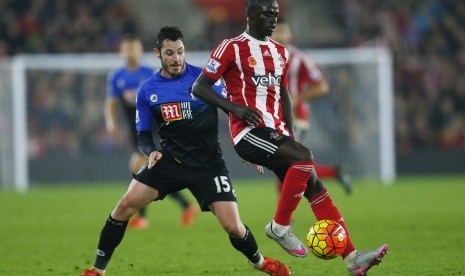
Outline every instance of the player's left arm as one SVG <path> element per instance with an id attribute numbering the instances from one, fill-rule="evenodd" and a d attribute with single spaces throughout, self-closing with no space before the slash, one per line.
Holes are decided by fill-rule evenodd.
<path id="1" fill-rule="evenodd" d="M 298 94 L 298 101 L 301 101 L 314 100 L 322 96 L 326 95 L 329 91 L 329 86 L 327 80 L 323 77 L 319 82 L 308 86 L 307 89 Z"/>
<path id="2" fill-rule="evenodd" d="M 299 91 L 298 95 L 296 100 L 300 102 L 310 100 L 314 100 L 322 96 L 323 96 L 329 92 L 329 85 L 325 77 L 321 71 L 313 61 L 308 57 L 303 59 L 298 72 L 298 78 L 307 84 L 304 91 Z"/>
<path id="3" fill-rule="evenodd" d="M 285 86 L 280 88 L 281 104 L 282 109 L 283 119 L 286 125 L 286 126 L 291 133 L 292 137 L 294 132 L 293 121 L 293 112 L 292 103 L 287 86 Z"/>

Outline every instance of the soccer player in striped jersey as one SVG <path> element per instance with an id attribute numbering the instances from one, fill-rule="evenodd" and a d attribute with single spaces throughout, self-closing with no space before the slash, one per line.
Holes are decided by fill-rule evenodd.
<path id="1" fill-rule="evenodd" d="M 118 108 L 122 107 L 127 122 L 129 127 L 130 135 L 129 142 L 133 150 L 129 161 L 129 169 L 132 174 L 136 174 L 147 161 L 147 156 L 142 152 L 138 150 L 136 126 L 135 124 L 136 104 L 136 92 L 140 85 L 147 79 L 153 75 L 153 69 L 145 65 L 141 65 L 140 61 L 143 51 L 142 43 L 140 39 L 133 35 L 127 35 L 122 40 L 120 44 L 120 53 L 125 62 L 124 66 L 115 70 L 109 74 L 107 86 L 107 95 L 105 103 L 105 121 L 107 130 L 114 139 L 120 136 L 120 125 L 118 122 Z M 183 210 L 181 217 L 181 222 L 183 226 L 187 227 L 191 225 L 198 211 L 194 204 L 191 204 L 183 194 L 179 192 L 170 195 L 179 205 Z M 129 222 L 128 227 L 135 229 L 144 229 L 149 226 L 149 222 L 146 216 L 146 208 L 142 208 Z"/>
<path id="2" fill-rule="evenodd" d="M 288 88 L 292 100 L 294 120 L 294 135 L 297 141 L 303 142 L 310 127 L 310 107 L 307 101 L 316 99 L 327 94 L 329 90 L 329 86 L 326 79 L 311 57 L 295 47 L 291 44 L 292 34 L 290 27 L 283 17 L 278 17 L 276 28 L 271 38 L 285 47 L 289 52 Z M 337 166 L 315 163 L 314 166 L 317 174 L 320 179 L 337 179 L 347 194 L 350 194 L 352 189 L 350 177 L 346 171 L 345 166 Z M 278 182 L 278 191 L 280 192 L 282 188 L 282 182 Z"/>
<path id="3" fill-rule="evenodd" d="M 154 53 L 160 60 L 162 69 L 143 83 L 138 90 L 136 120 L 139 144 L 144 153 L 149 156 L 147 165 L 143 167 L 130 183 L 128 190 L 118 203 L 108 218 L 101 232 L 96 258 L 93 267 L 84 271 L 80 276 L 103 276 L 115 249 L 123 239 L 129 218 L 141 208 L 154 201 L 161 200 L 171 193 L 188 188 L 194 196 L 203 211 L 211 211 L 227 234 L 233 247 L 244 255 L 255 269 L 276 276 L 291 276 L 289 268 L 279 261 L 261 255 L 252 232 L 240 219 L 235 192 L 228 175 L 218 138 L 218 109 L 192 95 L 192 86 L 202 69 L 185 63 L 184 36 L 177 27 L 162 27 L 156 37 Z M 161 141 L 161 149 L 156 148 L 152 138 L 153 119 L 159 123 L 158 131 Z M 222 94 L 224 86 L 220 80 L 213 85 L 215 93 Z M 179 256 L 173 256 L 173 260 L 177 262 L 184 258 Z"/>
<path id="4" fill-rule="evenodd" d="M 321 181 L 315 173 L 313 156 L 310 150 L 295 140 L 293 136 L 293 122 L 292 105 L 288 90 L 289 53 L 283 45 L 269 39 L 276 27 L 279 8 L 276 0 L 246 0 L 247 28 L 242 34 L 234 38 L 224 40 L 211 54 L 211 58 L 194 84 L 193 91 L 194 95 L 229 112 L 230 131 L 235 149 L 239 156 L 246 161 L 266 167 L 272 170 L 284 184 L 273 220 L 265 228 L 266 235 L 273 239 L 292 256 L 303 257 L 307 255 L 306 247 L 291 231 L 290 220 L 302 197 L 306 197 L 317 220 L 328 219 L 338 221 L 348 233 L 344 220 Z M 358 252 L 348 237 L 348 242 L 342 257 L 348 267 L 349 275 L 362 275 L 375 264 L 379 263 L 387 251 L 388 246 L 384 244 L 370 252 Z M 219 96 L 211 89 L 211 85 L 221 78 L 224 80 L 227 93 L 227 99 Z"/>

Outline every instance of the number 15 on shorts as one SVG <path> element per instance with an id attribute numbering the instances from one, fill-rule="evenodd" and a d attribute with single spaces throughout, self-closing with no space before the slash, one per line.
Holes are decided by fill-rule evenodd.
<path id="1" fill-rule="evenodd" d="M 229 182 L 229 180 L 227 176 L 216 176 L 214 179 L 216 185 L 217 193 L 221 193 L 223 192 L 227 193 L 231 191 L 231 186 Z"/>

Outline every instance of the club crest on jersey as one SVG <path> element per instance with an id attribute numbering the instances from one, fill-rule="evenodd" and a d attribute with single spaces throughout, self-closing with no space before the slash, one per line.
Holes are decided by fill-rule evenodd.
<path id="1" fill-rule="evenodd" d="M 248 58 L 248 62 L 250 67 L 255 67 L 257 65 L 257 61 L 253 56 L 249 56 Z"/>
<path id="2" fill-rule="evenodd" d="M 158 96 L 155 94 L 150 95 L 150 98 L 149 98 L 151 102 L 157 102 L 158 100 Z"/>
<path id="3" fill-rule="evenodd" d="M 212 58 L 210 58 L 210 59 L 205 67 L 205 70 L 210 73 L 214 73 L 213 74 L 217 73 L 218 68 L 221 66 L 221 63 L 216 60 Z"/>
<path id="4" fill-rule="evenodd" d="M 270 133 L 270 138 L 276 141 L 279 141 L 282 137 L 283 136 L 279 133 L 274 131 Z"/>
<path id="5" fill-rule="evenodd" d="M 280 86 L 281 82 L 281 76 L 276 76 L 270 73 L 266 74 L 268 75 L 256 75 L 251 77 L 251 79 L 254 85 L 257 86 Z"/>

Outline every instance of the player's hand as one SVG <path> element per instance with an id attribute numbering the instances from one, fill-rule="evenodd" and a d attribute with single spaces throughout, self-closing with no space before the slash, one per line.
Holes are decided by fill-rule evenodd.
<path id="1" fill-rule="evenodd" d="M 262 113 L 260 111 L 247 106 L 237 106 L 232 112 L 235 116 L 245 123 L 250 126 L 257 126 L 263 121 L 262 117 Z"/>
<path id="2" fill-rule="evenodd" d="M 162 157 L 162 153 L 157 151 L 152 151 L 154 152 L 151 152 L 149 157 L 148 160 L 148 164 L 147 168 L 151 170 Z"/>
<path id="3" fill-rule="evenodd" d="M 263 166 L 257 165 L 256 164 L 256 169 L 257 173 L 258 173 L 262 175 L 264 175 L 264 170 Z"/>
<path id="4" fill-rule="evenodd" d="M 258 165 L 256 165 L 256 170 L 259 174 L 263 175 L 264 173 L 264 168 L 262 166 Z M 241 159 L 244 164 L 248 165 L 252 164 L 250 162 L 243 159 Z"/>

